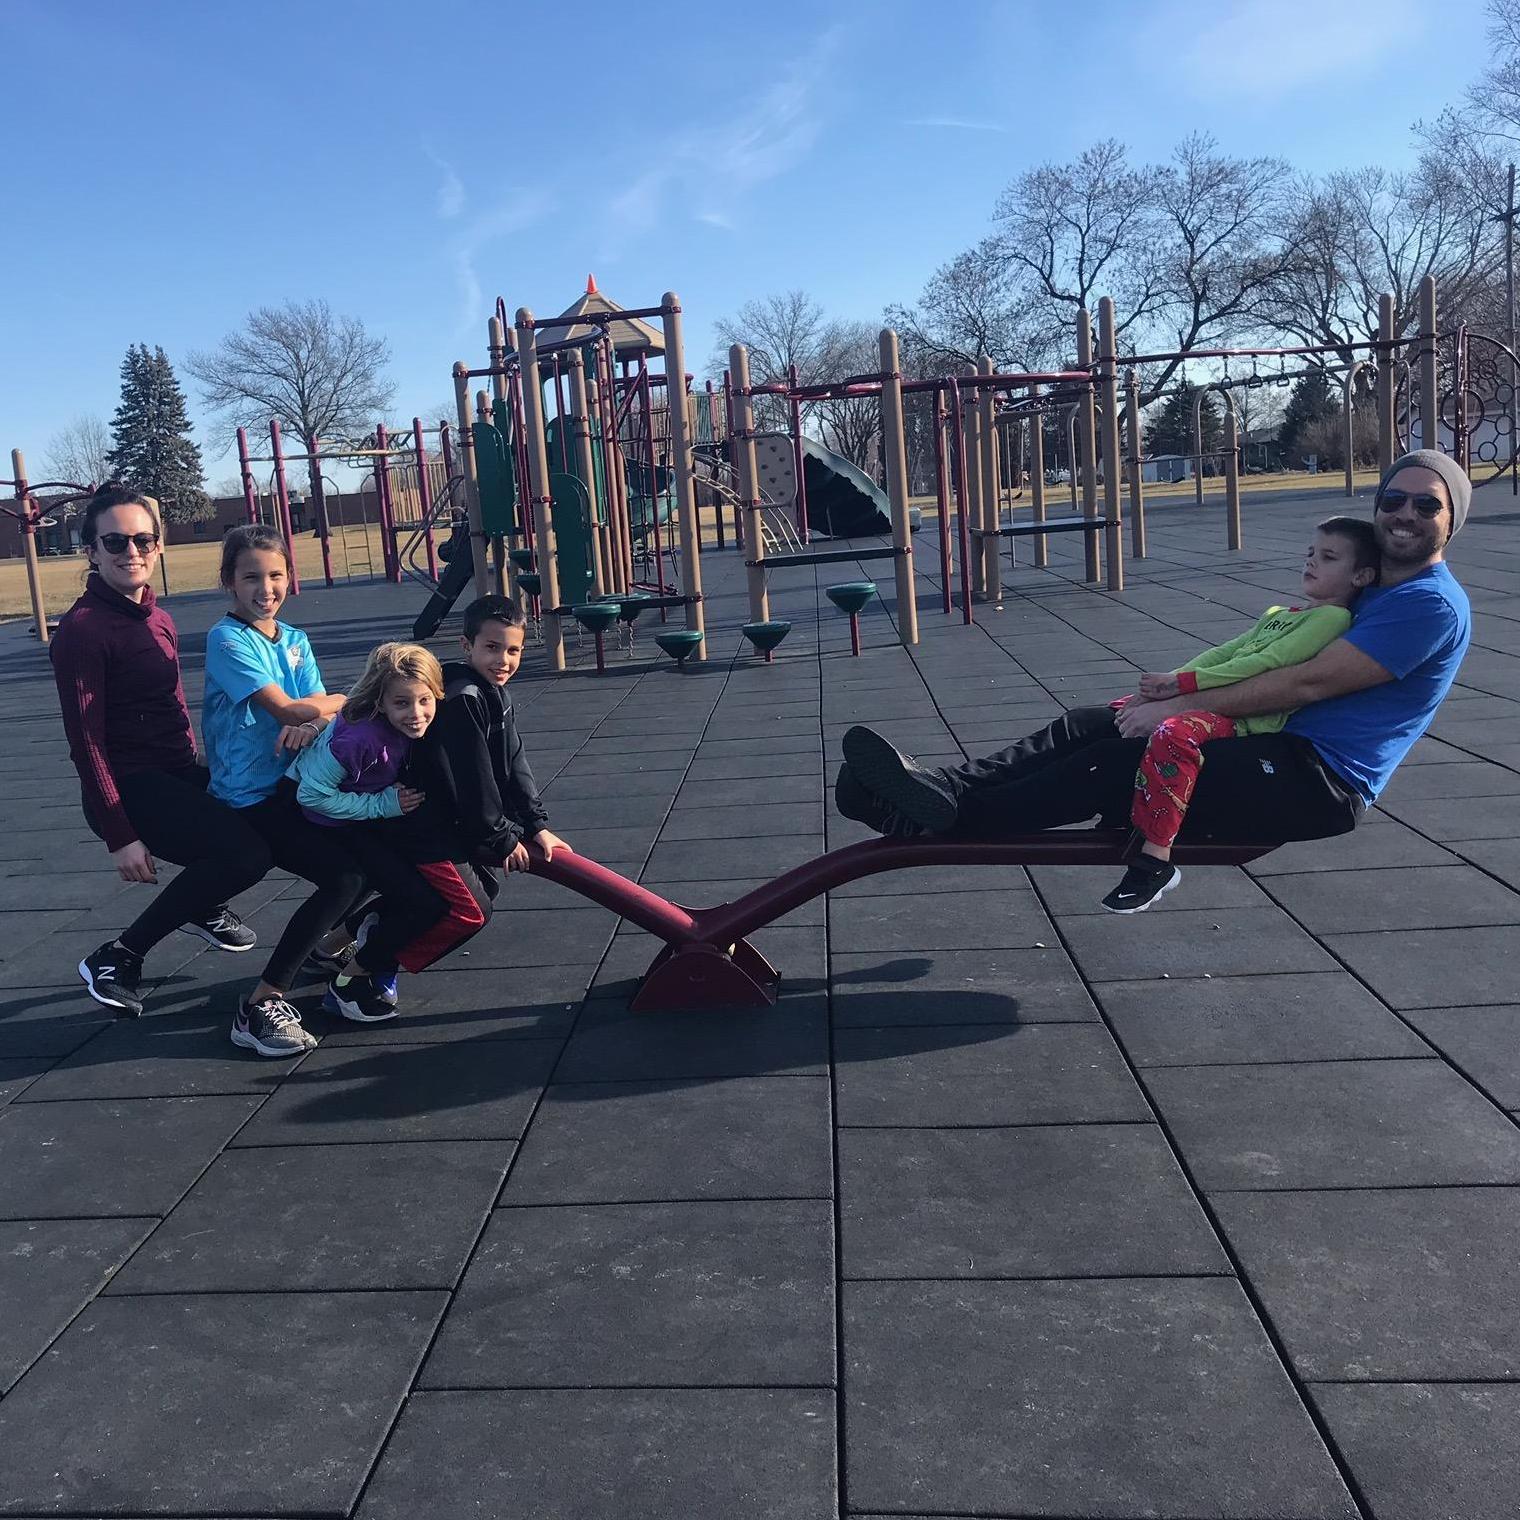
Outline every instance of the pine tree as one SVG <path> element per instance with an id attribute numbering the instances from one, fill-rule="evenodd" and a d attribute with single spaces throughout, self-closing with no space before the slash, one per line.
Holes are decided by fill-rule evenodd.
<path id="1" fill-rule="evenodd" d="M 1179 386 L 1167 394 L 1160 409 L 1147 423 L 1144 430 L 1144 445 L 1147 456 L 1168 455 L 1193 455 L 1197 450 L 1194 432 L 1194 406 L 1199 388 L 1184 380 Z M 1224 437 L 1222 405 L 1216 392 L 1204 392 L 1200 416 L 1203 452 L 1207 454 L 1223 449 Z M 1206 474 L 1217 468 L 1217 462 L 1205 460 L 1204 465 Z"/>
<path id="2" fill-rule="evenodd" d="M 121 400 L 112 421 L 113 445 L 109 461 L 119 479 L 159 501 L 167 521 L 179 523 L 201 521 L 212 516 L 212 506 L 204 488 L 203 468 L 199 448 L 189 437 L 193 425 L 188 419 L 184 395 L 161 346 L 151 350 L 144 344 L 129 348 L 121 368 Z"/>
<path id="3" fill-rule="evenodd" d="M 1305 434 L 1315 424 L 1338 414 L 1340 407 L 1333 393 L 1329 377 L 1323 369 L 1312 369 L 1304 374 L 1294 383 L 1278 433 L 1278 442 L 1289 462 L 1297 465 L 1305 451 Z"/>

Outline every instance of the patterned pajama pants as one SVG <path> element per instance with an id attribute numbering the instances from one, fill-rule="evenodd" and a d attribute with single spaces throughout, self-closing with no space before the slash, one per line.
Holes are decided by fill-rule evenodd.
<path id="1" fill-rule="evenodd" d="M 1133 824 L 1150 844 L 1169 849 L 1180 831 L 1204 761 L 1202 746 L 1209 741 L 1236 737 L 1235 721 L 1207 711 L 1190 711 L 1169 718 L 1159 723 L 1146 744 L 1137 774 L 1131 816 Z"/>

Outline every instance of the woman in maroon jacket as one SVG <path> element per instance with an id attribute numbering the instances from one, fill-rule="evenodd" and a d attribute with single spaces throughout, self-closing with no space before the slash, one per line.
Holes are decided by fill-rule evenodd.
<path id="1" fill-rule="evenodd" d="M 86 821 L 105 844 L 123 881 L 157 884 L 156 856 L 184 867 L 129 927 L 81 961 L 79 969 L 93 999 L 137 1017 L 143 1010 L 139 989 L 144 955 L 159 941 L 181 926 L 226 951 L 247 951 L 256 938 L 226 905 L 229 898 L 258 882 L 272 866 L 268 848 L 248 824 L 206 792 L 207 773 L 198 760 L 179 670 L 177 631 L 166 610 L 157 605 L 150 584 L 161 546 L 159 521 L 142 496 L 119 486 L 107 486 L 90 498 L 80 530 L 91 568 L 83 594 L 61 620 L 50 652 L 72 759 L 79 774 Z M 301 1049 L 315 1044 L 296 1023 Z"/>

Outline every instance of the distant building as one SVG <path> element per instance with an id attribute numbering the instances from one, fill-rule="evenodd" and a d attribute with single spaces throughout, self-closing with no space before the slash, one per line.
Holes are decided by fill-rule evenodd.
<path id="1" fill-rule="evenodd" d="M 1173 454 L 1156 456 L 1141 460 L 1142 482 L 1155 484 L 1180 482 L 1193 478 L 1194 462 L 1192 456 Z"/>

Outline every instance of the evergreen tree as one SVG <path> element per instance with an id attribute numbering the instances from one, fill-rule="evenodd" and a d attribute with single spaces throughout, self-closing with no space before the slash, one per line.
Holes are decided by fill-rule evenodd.
<path id="1" fill-rule="evenodd" d="M 109 463 L 119 479 L 159 501 L 166 520 L 178 523 L 206 520 L 213 508 L 204 488 L 203 468 L 199 448 L 189 437 L 193 427 L 187 415 L 184 395 L 161 346 L 151 350 L 144 344 L 129 348 L 121 368 L 121 400 L 112 421 L 113 445 Z"/>
<path id="2" fill-rule="evenodd" d="M 1305 451 L 1316 452 L 1307 444 L 1306 435 L 1318 423 L 1337 415 L 1342 408 L 1333 393 L 1329 377 L 1324 370 L 1316 368 L 1305 373 L 1294 383 L 1278 433 L 1278 442 L 1287 460 L 1293 464 L 1299 463 Z"/>
<path id="3" fill-rule="evenodd" d="M 1166 455 L 1191 455 L 1197 452 L 1194 430 L 1194 407 L 1199 388 L 1184 380 L 1165 396 L 1160 408 L 1145 425 L 1143 440 L 1147 456 Z M 1224 434 L 1222 403 L 1217 393 L 1207 390 L 1203 396 L 1200 418 L 1203 452 L 1207 454 L 1224 448 Z M 1205 473 L 1212 473 L 1219 467 L 1217 461 L 1204 461 Z"/>

